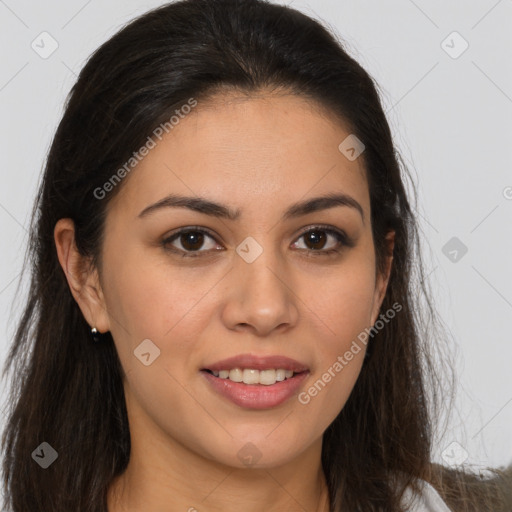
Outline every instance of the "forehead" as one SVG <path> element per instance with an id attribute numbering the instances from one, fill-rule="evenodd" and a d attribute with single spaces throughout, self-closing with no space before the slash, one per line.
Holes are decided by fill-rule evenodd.
<path id="1" fill-rule="evenodd" d="M 295 201 L 304 196 L 336 191 L 348 193 L 357 197 L 365 209 L 368 205 L 368 193 L 363 157 L 350 161 L 339 149 L 339 145 L 350 135 L 350 131 L 342 121 L 328 114 L 322 105 L 292 94 L 258 94 L 250 96 L 224 93 L 212 97 L 196 106 L 189 114 L 183 115 L 169 133 L 165 134 L 133 169 L 122 185 L 122 189 L 112 202 L 111 208 L 128 210 L 132 213 L 170 193 L 183 193 L 189 196 L 197 195 L 232 204 L 234 209 L 252 205 L 260 209 L 264 206 Z"/>

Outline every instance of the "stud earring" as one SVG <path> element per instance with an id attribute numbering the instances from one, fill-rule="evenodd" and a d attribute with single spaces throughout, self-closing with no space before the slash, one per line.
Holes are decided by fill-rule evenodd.
<path id="1" fill-rule="evenodd" d="M 90 330 L 93 341 L 93 342 L 97 343 L 100 341 L 101 333 L 94 327 Z"/>

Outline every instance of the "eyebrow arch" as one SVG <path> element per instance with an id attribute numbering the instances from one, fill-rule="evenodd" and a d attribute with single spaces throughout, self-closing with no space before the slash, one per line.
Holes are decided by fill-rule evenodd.
<path id="1" fill-rule="evenodd" d="M 232 210 L 225 206 L 200 197 L 182 196 L 171 194 L 157 202 L 145 208 L 139 213 L 138 218 L 142 218 L 160 209 L 172 207 L 185 208 L 201 213 L 215 217 L 234 221 L 240 218 L 241 214 L 240 210 Z M 359 212 L 364 223 L 365 218 L 363 209 L 359 202 L 355 200 L 352 196 L 342 193 L 332 193 L 326 195 L 312 198 L 298 202 L 290 206 L 283 214 L 282 220 L 286 220 L 299 217 L 307 214 L 339 206 L 344 206 L 352 208 Z"/>

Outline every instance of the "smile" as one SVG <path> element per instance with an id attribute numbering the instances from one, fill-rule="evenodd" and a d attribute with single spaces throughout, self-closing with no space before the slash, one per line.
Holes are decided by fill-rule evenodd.
<path id="1" fill-rule="evenodd" d="M 228 379 L 231 381 L 248 385 L 254 385 L 259 384 L 268 386 L 273 385 L 277 382 L 281 382 L 285 380 L 293 377 L 294 373 L 292 370 L 278 369 L 268 369 L 264 370 L 235 368 L 230 370 L 210 371 L 214 376 L 223 379 Z"/>

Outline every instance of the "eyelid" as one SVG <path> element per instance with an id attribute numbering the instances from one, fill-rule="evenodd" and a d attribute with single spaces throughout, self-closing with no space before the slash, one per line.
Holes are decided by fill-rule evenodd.
<path id="1" fill-rule="evenodd" d="M 167 241 L 181 234 L 189 232 L 200 232 L 206 234 L 217 241 L 216 234 L 208 228 L 201 226 L 192 225 L 179 228 L 165 235 L 163 241 Z"/>
<path id="2" fill-rule="evenodd" d="M 330 225 L 320 224 L 313 224 L 302 229 L 297 236 L 297 238 L 311 231 L 318 230 L 322 230 L 331 233 L 335 233 L 343 236 L 349 238 L 344 230 Z"/>

